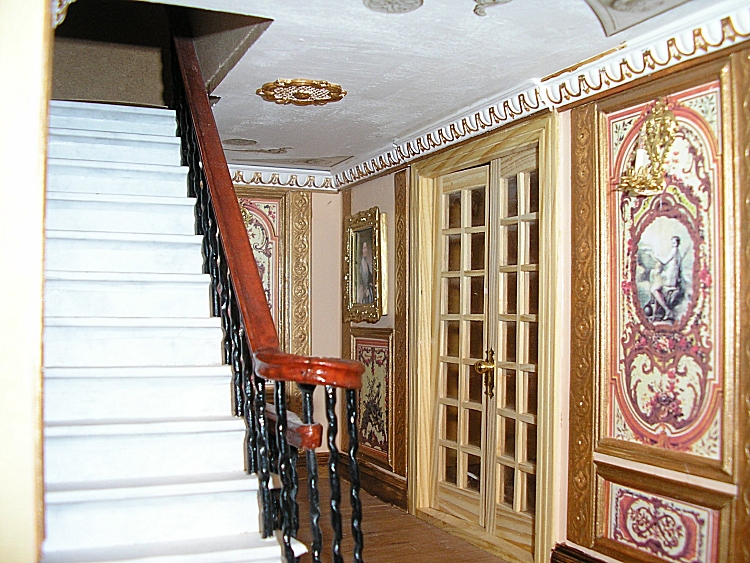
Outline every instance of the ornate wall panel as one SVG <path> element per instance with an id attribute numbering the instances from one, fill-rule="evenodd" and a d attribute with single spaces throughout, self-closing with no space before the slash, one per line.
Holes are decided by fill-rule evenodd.
<path id="1" fill-rule="evenodd" d="M 606 350 L 610 408 L 605 430 L 606 437 L 683 452 L 713 460 L 722 461 L 723 423 L 723 349 L 721 320 L 723 275 L 719 267 L 720 216 L 723 204 L 721 158 L 721 82 L 714 81 L 606 115 L 609 187 L 607 201 L 609 251 L 613 253 L 608 288 L 604 289 L 605 317 L 614 319 L 611 329 L 612 350 Z M 643 144 L 646 119 L 662 115 L 664 127 L 673 127 L 675 135 L 666 160 L 666 186 L 661 193 L 651 196 L 616 190 L 622 174 L 634 164 L 639 143 Z"/>
<path id="2" fill-rule="evenodd" d="M 750 277 L 750 207 L 749 54 L 746 50 L 578 108 L 572 112 L 573 154 L 573 259 L 568 540 L 623 561 L 715 562 L 750 561 L 750 519 L 748 423 L 750 419 L 750 302 L 748 284 Z"/>
<path id="3" fill-rule="evenodd" d="M 283 348 L 295 354 L 310 355 L 310 259 L 311 193 L 276 189 L 252 188 L 234 185 L 245 224 L 261 275 L 262 281 Z"/>
<path id="4" fill-rule="evenodd" d="M 717 559 L 717 550 L 720 511 L 662 496 L 649 493 L 633 488 L 605 481 L 606 513 L 606 528 L 605 537 L 626 546 L 650 553 L 662 559 L 678 563 L 714 563 Z"/>

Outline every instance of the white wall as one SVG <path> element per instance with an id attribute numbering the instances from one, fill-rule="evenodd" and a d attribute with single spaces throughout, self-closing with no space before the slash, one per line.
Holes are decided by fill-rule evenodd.
<path id="1" fill-rule="evenodd" d="M 342 196 L 338 194 L 315 192 L 312 194 L 311 289 L 311 352 L 312 356 L 341 357 L 341 261 L 342 227 Z M 314 419 L 326 428 L 325 405 L 325 397 L 323 388 L 317 388 L 314 395 Z M 319 451 L 327 450 L 324 432 L 324 442 Z"/>
<path id="2" fill-rule="evenodd" d="M 0 561 L 11 563 L 36 562 L 41 536 L 42 509 L 41 424 L 42 300 L 45 163 L 51 29 L 48 0 L 1 0 L 0 5 L 0 74 L 4 79 L 0 94 L 0 225 L 0 262 L 3 266 L 0 296 L 0 445 Z"/>

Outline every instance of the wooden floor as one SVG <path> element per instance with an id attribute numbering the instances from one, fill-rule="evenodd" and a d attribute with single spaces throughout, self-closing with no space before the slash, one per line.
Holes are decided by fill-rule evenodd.
<path id="1" fill-rule="evenodd" d="M 362 527 L 364 535 L 363 562 L 368 563 L 504 563 L 504 561 L 425 522 L 362 491 L 361 496 L 363 511 Z M 320 484 L 321 512 L 321 523 L 323 530 L 322 560 L 326 563 L 331 563 L 330 497 L 327 473 L 321 472 Z M 353 543 L 351 535 L 351 507 L 349 499 L 349 484 L 342 481 L 343 538 L 341 552 L 346 563 L 353 561 Z M 306 476 L 302 474 L 300 480 L 299 500 L 300 526 L 298 537 L 306 546 L 311 544 Z M 312 559 L 309 553 L 300 558 L 301 563 L 311 563 Z"/>

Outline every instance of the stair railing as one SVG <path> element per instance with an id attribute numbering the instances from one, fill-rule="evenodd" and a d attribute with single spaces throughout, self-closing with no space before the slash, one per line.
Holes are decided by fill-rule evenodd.
<path id="1" fill-rule="evenodd" d="M 285 559 L 290 563 L 295 560 L 292 542 L 299 527 L 296 462 L 298 449 L 306 452 L 312 542 L 310 552 L 314 563 L 321 562 L 322 539 L 316 449 L 322 443 L 322 426 L 313 421 L 313 392 L 317 386 L 324 386 L 326 398 L 327 442 L 330 453 L 328 467 L 331 490 L 332 546 L 332 563 L 342 563 L 341 546 L 342 532 L 341 491 L 336 440 L 338 428 L 336 409 L 337 388 L 345 391 L 352 518 L 351 522 L 355 562 L 362 562 L 361 504 L 359 494 L 359 471 L 356 458 L 358 446 L 356 391 L 361 387 L 362 363 L 347 360 L 299 356 L 282 352 L 251 246 L 246 231 L 201 73 L 193 42 L 186 33 L 176 32 L 174 38 L 173 94 L 182 146 L 183 165 L 189 166 L 189 195 L 196 198 L 196 232 L 203 236 L 204 271 L 211 276 L 213 315 L 221 317 L 225 335 L 223 351 L 224 361 L 232 366 L 234 377 L 234 413 L 244 418 L 246 426 L 246 469 L 259 476 L 262 511 L 261 532 L 266 538 L 279 528 L 282 533 Z M 286 409 L 286 386 L 295 382 L 302 391 L 302 420 Z M 274 382 L 274 404 L 267 404 L 266 380 Z M 276 473 L 282 483 L 277 496 L 271 486 L 271 474 Z"/>

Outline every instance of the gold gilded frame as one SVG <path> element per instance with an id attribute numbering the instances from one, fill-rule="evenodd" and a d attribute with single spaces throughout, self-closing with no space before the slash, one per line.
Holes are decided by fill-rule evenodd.
<path id="1" fill-rule="evenodd" d="M 235 183 L 234 187 L 237 197 L 259 198 L 277 200 L 280 204 L 279 230 L 280 242 L 279 254 L 281 258 L 278 278 L 279 302 L 279 325 L 277 329 L 282 349 L 294 354 L 309 355 L 311 343 L 311 232 L 312 204 L 310 192 L 289 190 L 274 188 L 250 188 Z"/>
<path id="2" fill-rule="evenodd" d="M 646 553 L 625 550 L 602 537 L 601 486 L 603 477 L 624 484 L 633 483 L 653 493 L 686 500 L 721 511 L 720 537 L 729 547 L 719 549 L 719 561 L 750 561 L 750 442 L 748 426 L 750 414 L 750 218 L 750 51 L 741 51 L 702 63 L 689 63 L 689 72 L 674 73 L 571 110 L 572 148 L 572 254 L 570 411 L 567 538 L 574 543 L 611 555 L 646 562 L 656 560 Z M 722 112 L 721 143 L 723 147 L 721 168 L 724 202 L 719 210 L 720 238 L 717 245 L 723 281 L 720 288 L 724 308 L 720 322 L 724 347 L 723 437 L 721 461 L 704 460 L 691 455 L 603 437 L 603 418 L 609 406 L 606 402 L 604 341 L 610 329 L 603 312 L 607 251 L 607 220 L 604 201 L 607 178 L 606 114 L 711 81 L 720 80 Z M 650 477 L 634 469 L 639 463 L 657 467 L 653 472 L 662 477 Z M 616 460 L 614 468 L 595 462 L 596 455 Z M 737 487 L 735 496 L 720 493 Z M 701 482 L 701 486 L 686 486 L 685 482 Z"/>
<path id="3" fill-rule="evenodd" d="M 344 261 L 344 321 L 376 323 L 387 311 L 387 242 L 386 215 L 375 206 L 349 217 L 345 220 L 346 246 Z M 372 294 L 363 300 L 358 296 L 359 290 L 360 273 L 357 268 L 360 264 L 360 256 L 364 243 L 359 243 L 360 237 L 370 238 L 371 244 L 371 288 Z"/>

